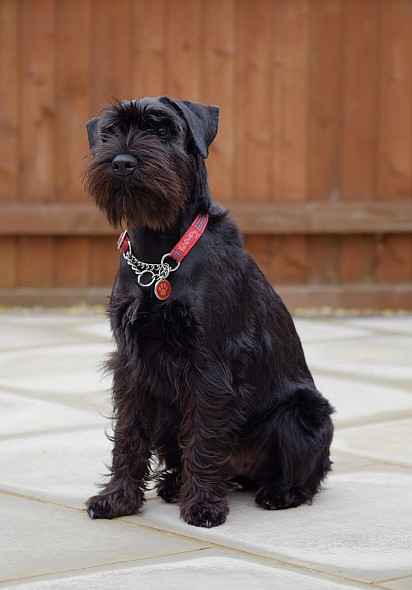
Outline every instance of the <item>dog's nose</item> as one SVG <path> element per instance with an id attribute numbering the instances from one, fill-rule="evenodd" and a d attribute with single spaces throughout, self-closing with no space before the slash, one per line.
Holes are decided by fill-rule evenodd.
<path id="1" fill-rule="evenodd" d="M 117 156 L 112 160 L 112 168 L 115 174 L 121 176 L 127 176 L 133 172 L 137 165 L 137 160 L 132 156 L 128 154 L 121 154 Z"/>

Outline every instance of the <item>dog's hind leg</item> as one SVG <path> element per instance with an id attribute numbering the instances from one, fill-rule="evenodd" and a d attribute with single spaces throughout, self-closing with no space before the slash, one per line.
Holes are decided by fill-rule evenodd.
<path id="1" fill-rule="evenodd" d="M 314 389 L 300 387 L 278 407 L 271 423 L 271 432 L 268 437 L 267 458 L 262 463 L 259 478 L 262 484 L 256 495 L 256 502 L 265 509 L 285 509 L 311 502 L 313 496 L 319 489 L 322 481 L 330 469 L 329 449 L 332 438 L 333 428 L 330 416 L 333 410 L 327 401 Z"/>

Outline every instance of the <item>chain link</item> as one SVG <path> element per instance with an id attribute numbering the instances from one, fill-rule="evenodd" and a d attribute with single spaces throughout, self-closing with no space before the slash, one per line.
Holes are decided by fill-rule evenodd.
<path id="1" fill-rule="evenodd" d="M 138 284 L 142 287 L 149 287 L 155 282 L 166 279 L 170 273 L 176 271 L 180 265 L 180 262 L 177 262 L 176 266 L 173 268 L 163 260 L 170 255 L 166 253 L 162 258 L 160 264 L 150 264 L 139 261 L 132 253 L 129 244 L 129 249 L 123 256 L 127 263 L 133 270 L 138 277 Z M 142 277 L 146 274 L 150 274 L 152 279 L 147 283 L 143 282 Z"/>

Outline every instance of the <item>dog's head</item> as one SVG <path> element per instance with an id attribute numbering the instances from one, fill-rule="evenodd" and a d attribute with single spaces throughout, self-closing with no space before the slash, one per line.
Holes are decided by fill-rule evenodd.
<path id="1" fill-rule="evenodd" d="M 112 225 L 119 226 L 124 222 L 130 227 L 145 226 L 155 230 L 164 230 L 173 225 L 189 199 L 194 185 L 199 164 L 208 154 L 208 148 L 217 133 L 219 111 L 218 107 L 164 97 L 116 102 L 104 108 L 98 116 L 87 123 L 91 159 L 84 170 L 84 183 L 89 193 L 104 212 Z"/>

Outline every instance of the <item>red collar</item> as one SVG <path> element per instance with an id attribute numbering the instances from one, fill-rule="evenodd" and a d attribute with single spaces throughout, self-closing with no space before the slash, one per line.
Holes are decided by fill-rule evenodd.
<path id="1" fill-rule="evenodd" d="M 180 264 L 203 234 L 207 226 L 209 219 L 209 213 L 206 214 L 198 214 L 189 228 L 170 252 L 163 255 L 160 264 L 154 264 L 144 263 L 140 261 L 133 255 L 132 250 L 130 237 L 126 229 L 121 235 L 117 243 L 118 248 L 122 253 L 126 261 L 138 276 L 138 282 L 141 287 L 149 287 L 154 283 L 154 292 L 157 298 L 161 300 L 167 299 L 171 292 L 170 282 L 166 280 L 170 273 L 175 271 L 179 268 Z M 177 264 L 172 268 L 169 263 L 165 262 L 165 258 L 172 258 Z M 143 275 L 149 275 L 149 281 L 142 281 Z"/>

